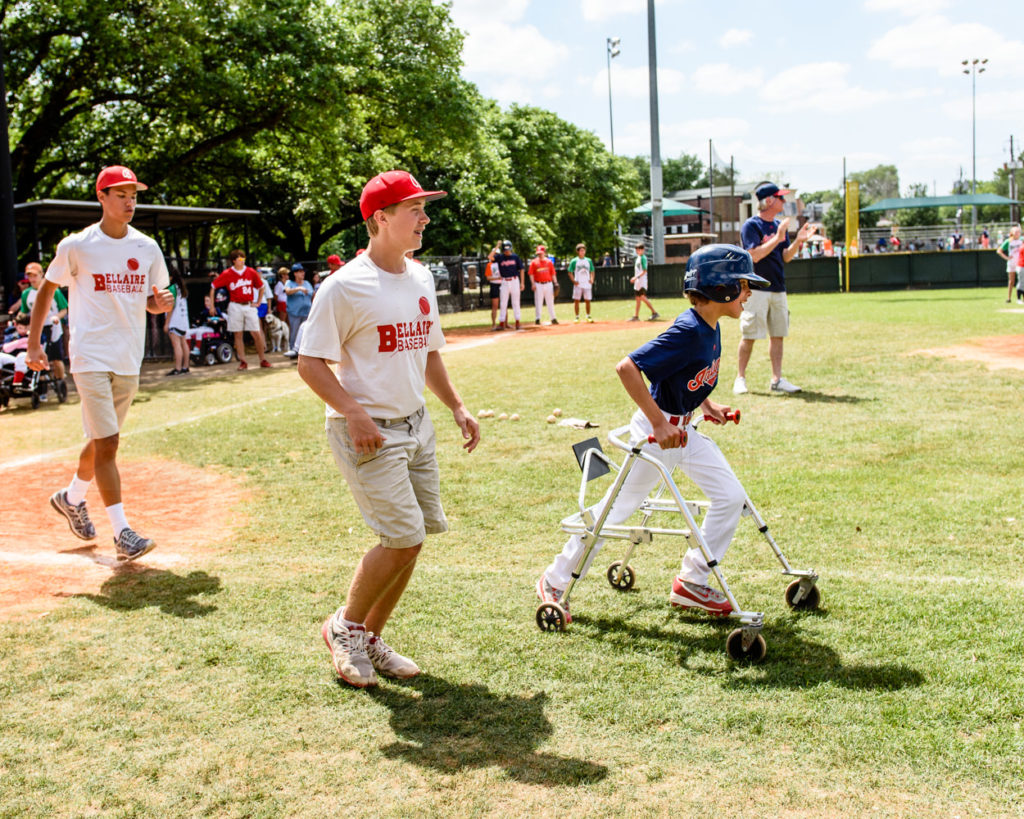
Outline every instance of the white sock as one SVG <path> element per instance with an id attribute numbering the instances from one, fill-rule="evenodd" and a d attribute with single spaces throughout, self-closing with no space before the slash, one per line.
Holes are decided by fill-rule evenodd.
<path id="1" fill-rule="evenodd" d="M 106 511 L 110 520 L 114 534 L 114 538 L 118 537 L 123 529 L 130 528 L 125 515 L 122 502 L 106 507 Z"/>
<path id="2" fill-rule="evenodd" d="M 78 477 L 76 472 L 66 490 L 66 496 L 69 503 L 76 506 L 84 501 L 91 481 L 84 481 Z"/>
<path id="3" fill-rule="evenodd" d="M 357 622 L 349 620 L 345 617 L 344 608 L 341 608 L 336 614 L 336 622 L 341 626 L 348 629 L 361 629 L 365 631 L 365 623 Z"/>

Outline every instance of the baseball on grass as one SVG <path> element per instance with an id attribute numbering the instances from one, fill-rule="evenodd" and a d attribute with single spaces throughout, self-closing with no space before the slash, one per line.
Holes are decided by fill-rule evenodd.
<path id="1" fill-rule="evenodd" d="M 507 413 L 503 412 L 498 415 L 498 420 L 507 420 L 509 416 L 508 415 Z"/>
<path id="2" fill-rule="evenodd" d="M 514 413 L 509 416 L 509 420 L 514 421 L 518 421 L 520 420 L 520 416 L 518 413 Z"/>
<path id="3" fill-rule="evenodd" d="M 555 415 L 551 414 L 552 415 L 547 416 L 546 420 L 548 424 L 553 424 L 555 423 L 557 419 Z"/>
<path id="4" fill-rule="evenodd" d="M 560 408 L 557 408 L 553 409 L 552 414 L 556 418 L 561 416 L 562 415 L 562 411 Z"/>
<path id="5" fill-rule="evenodd" d="M 487 416 L 487 411 L 482 409 L 478 413 L 478 418 L 486 418 Z"/>

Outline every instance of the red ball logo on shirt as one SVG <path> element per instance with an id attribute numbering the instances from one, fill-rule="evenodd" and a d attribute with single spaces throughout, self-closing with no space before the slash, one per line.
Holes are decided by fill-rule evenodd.
<path id="1" fill-rule="evenodd" d="M 140 265 L 137 259 L 133 258 L 129 258 L 127 261 L 127 267 L 132 271 L 137 271 Z"/>
<path id="2" fill-rule="evenodd" d="M 430 305 L 429 300 L 425 297 L 420 297 L 419 302 L 419 308 L 422 315 L 429 315 L 430 309 Z"/>

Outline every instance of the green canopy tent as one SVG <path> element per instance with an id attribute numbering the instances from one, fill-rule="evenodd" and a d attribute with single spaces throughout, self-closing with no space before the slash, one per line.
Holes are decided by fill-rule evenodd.
<path id="1" fill-rule="evenodd" d="M 707 213 L 706 210 L 700 209 L 672 199 L 665 198 L 662 200 L 663 206 L 663 216 L 689 215 Z M 643 215 L 650 215 L 652 211 L 651 203 L 649 201 L 631 210 L 632 213 Z"/>
<path id="2" fill-rule="evenodd" d="M 1007 206 L 1020 204 L 1020 202 L 997 194 L 982 193 L 927 197 L 897 198 L 888 198 L 860 209 L 860 212 L 872 212 L 918 208 L 932 208 L 945 206 L 960 207 L 1002 205 Z"/>

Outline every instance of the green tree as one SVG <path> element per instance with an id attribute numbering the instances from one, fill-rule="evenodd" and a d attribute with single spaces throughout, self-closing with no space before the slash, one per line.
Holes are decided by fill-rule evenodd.
<path id="1" fill-rule="evenodd" d="M 862 204 L 876 202 L 888 198 L 899 198 L 899 187 L 898 172 L 895 165 L 879 165 L 869 170 L 849 174 L 850 179 L 858 182 L 860 189 L 860 197 Z"/>

